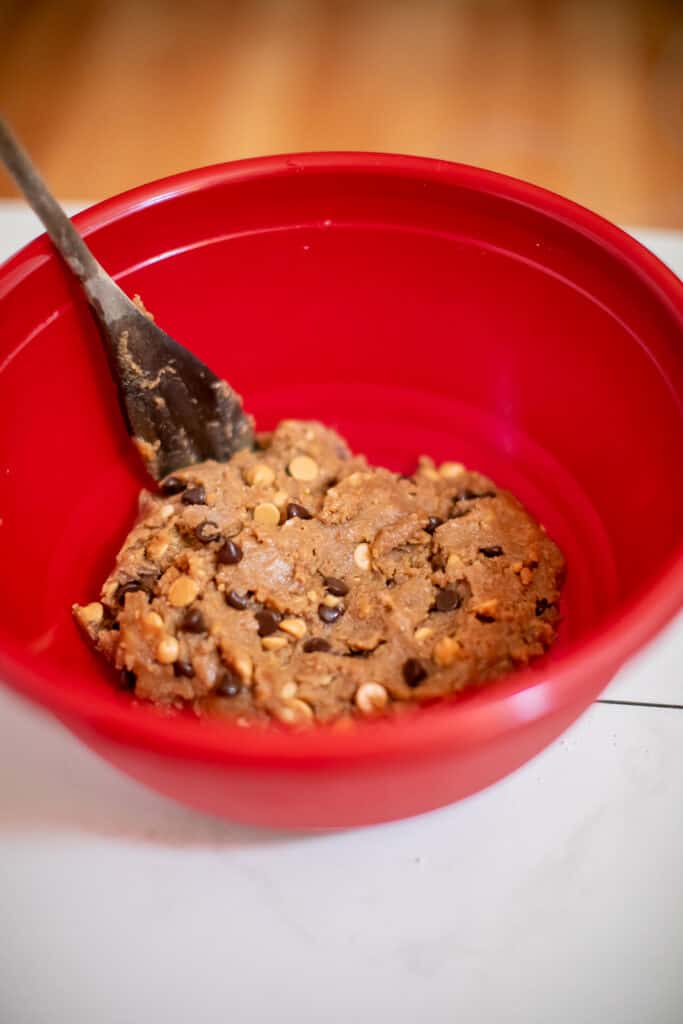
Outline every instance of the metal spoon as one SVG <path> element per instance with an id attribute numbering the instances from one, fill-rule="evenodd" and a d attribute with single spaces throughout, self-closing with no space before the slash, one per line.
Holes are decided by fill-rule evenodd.
<path id="1" fill-rule="evenodd" d="M 0 116 L 0 157 L 44 226 L 56 248 L 81 285 L 96 316 L 127 427 L 152 477 L 160 479 L 175 469 L 208 459 L 227 461 L 235 451 L 254 443 L 252 419 L 244 413 L 239 396 L 203 363 L 161 329 L 131 301 L 97 261 L 39 175 L 32 162 L 4 120 Z"/>

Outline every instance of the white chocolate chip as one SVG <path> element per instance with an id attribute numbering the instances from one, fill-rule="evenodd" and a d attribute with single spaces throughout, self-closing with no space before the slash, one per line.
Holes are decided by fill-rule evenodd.
<path id="1" fill-rule="evenodd" d="M 244 474 L 247 483 L 253 486 L 269 486 L 275 481 L 275 472 L 271 467 L 264 463 L 258 463 L 247 468 Z"/>
<path id="2" fill-rule="evenodd" d="M 433 630 L 429 627 L 423 626 L 416 629 L 414 635 L 414 639 L 419 642 L 420 642 L 429 638 L 433 635 Z"/>
<path id="3" fill-rule="evenodd" d="M 356 692 L 354 699 L 357 706 L 362 713 L 368 715 L 382 709 L 386 706 L 388 699 L 388 693 L 384 686 L 380 684 L 372 682 L 368 682 L 361 685 Z"/>
<path id="4" fill-rule="evenodd" d="M 89 625 L 96 625 L 102 621 L 104 609 L 100 602 L 93 602 L 80 609 L 80 617 L 82 621 Z"/>
<path id="5" fill-rule="evenodd" d="M 156 660 L 163 664 L 171 664 L 177 659 L 179 651 L 179 644 L 175 637 L 169 635 L 162 638 L 157 646 L 155 654 Z"/>
<path id="6" fill-rule="evenodd" d="M 307 592 L 306 596 L 308 600 L 312 603 L 317 603 L 319 598 L 318 592 L 312 589 Z"/>
<path id="7" fill-rule="evenodd" d="M 278 508 L 282 508 L 282 507 L 288 500 L 289 496 L 286 491 L 278 490 L 273 496 L 273 502 Z"/>
<path id="8" fill-rule="evenodd" d="M 174 514 L 175 510 L 174 506 L 171 504 L 165 504 L 161 509 L 161 514 L 164 519 L 169 519 Z"/>
<path id="9" fill-rule="evenodd" d="M 277 525 L 280 521 L 280 511 L 276 505 L 270 502 L 259 503 L 254 509 L 253 516 L 255 521 L 262 525 Z"/>
<path id="10" fill-rule="evenodd" d="M 371 565 L 370 548 L 368 543 L 360 543 L 355 547 L 353 558 L 357 567 L 365 571 L 369 570 Z"/>
<path id="11" fill-rule="evenodd" d="M 309 456 L 305 455 L 300 455 L 293 458 L 290 462 L 288 468 L 291 475 L 295 480 L 309 482 L 315 479 L 319 473 L 319 468 L 317 462 Z"/>
<path id="12" fill-rule="evenodd" d="M 277 651 L 282 649 L 287 646 L 288 642 L 286 637 L 274 635 L 263 638 L 261 642 L 264 649 L 270 651 Z"/>
<path id="13" fill-rule="evenodd" d="M 460 654 L 462 649 L 461 644 L 453 637 L 444 637 L 436 643 L 431 656 L 439 667 L 448 667 L 455 661 Z"/>
<path id="14" fill-rule="evenodd" d="M 281 687 L 280 696 L 283 700 L 290 700 L 296 697 L 298 688 L 296 683 L 292 681 L 286 683 Z"/>
<path id="15" fill-rule="evenodd" d="M 306 624 L 303 619 L 290 617 L 291 618 L 284 618 L 278 628 L 296 639 L 301 639 L 307 632 Z"/>
<path id="16" fill-rule="evenodd" d="M 326 594 L 323 599 L 322 603 L 327 606 L 332 608 L 337 607 L 343 604 L 343 600 L 341 597 L 330 594 Z"/>
<path id="17" fill-rule="evenodd" d="M 180 575 L 171 585 L 168 592 L 168 599 L 170 604 L 174 607 L 185 607 L 194 601 L 199 592 L 199 584 L 193 579 L 186 575 Z"/>

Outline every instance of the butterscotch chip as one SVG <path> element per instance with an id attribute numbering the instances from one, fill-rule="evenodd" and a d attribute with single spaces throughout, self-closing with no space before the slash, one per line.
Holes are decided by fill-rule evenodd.
<path id="1" fill-rule="evenodd" d="M 186 575 L 181 575 L 171 585 L 168 592 L 168 598 L 169 602 L 173 607 L 178 608 L 184 607 L 192 603 L 196 598 L 199 592 L 199 585 L 197 581 Z"/>
<path id="2" fill-rule="evenodd" d="M 454 462 L 443 462 L 438 469 L 439 475 L 447 479 L 455 479 L 463 475 L 466 471 L 465 467 L 462 463 Z"/>
<path id="3" fill-rule="evenodd" d="M 248 483 L 253 486 L 268 486 L 274 482 L 275 478 L 275 472 L 271 467 L 263 463 L 258 463 L 247 468 L 245 472 L 245 478 Z"/>
<path id="4" fill-rule="evenodd" d="M 152 634 L 163 632 L 164 628 L 164 622 L 160 615 L 156 612 L 152 611 L 147 611 L 142 617 L 142 622 L 143 630 Z"/>
<path id="5" fill-rule="evenodd" d="M 253 664 L 252 660 L 248 654 L 242 652 L 232 656 L 232 666 L 239 676 L 244 682 L 249 682 L 253 675 Z"/>
<path id="6" fill-rule="evenodd" d="M 361 685 L 358 689 L 354 698 L 357 707 L 364 714 L 372 714 L 382 709 L 386 706 L 388 699 L 388 693 L 384 686 L 377 683 L 369 682 Z"/>
<path id="7" fill-rule="evenodd" d="M 313 709 L 304 701 L 299 699 L 295 699 L 291 701 L 290 707 L 294 710 L 297 720 L 304 722 L 312 721 L 314 717 Z"/>
<path id="8" fill-rule="evenodd" d="M 149 541 L 146 547 L 146 554 L 148 558 L 153 561 L 161 559 L 168 549 L 170 541 L 168 534 L 164 531 L 160 531 Z"/>
<path id="9" fill-rule="evenodd" d="M 257 505 L 254 509 L 253 516 L 255 521 L 263 525 L 277 525 L 280 521 L 280 511 L 274 503 L 270 502 L 265 502 Z"/>
<path id="10" fill-rule="evenodd" d="M 80 617 L 83 622 L 89 625 L 94 625 L 98 624 L 102 621 L 104 609 L 100 602 L 93 602 L 80 609 Z"/>
<path id="11" fill-rule="evenodd" d="M 455 638 L 447 636 L 438 641 L 434 647 L 432 655 L 433 659 L 438 666 L 443 667 L 447 667 L 454 663 L 459 656 L 462 650 L 461 644 Z"/>
<path id="12" fill-rule="evenodd" d="M 179 645 L 177 640 L 171 636 L 165 636 L 159 642 L 156 648 L 155 656 L 157 661 L 163 664 L 168 664 L 172 663 L 177 659 L 179 652 Z"/>
<path id="13" fill-rule="evenodd" d="M 278 628 L 293 637 L 300 639 L 306 634 L 307 629 L 305 621 L 303 619 L 291 618 L 284 618 Z"/>
<path id="14" fill-rule="evenodd" d="M 459 465 L 425 460 L 407 480 L 351 454 L 341 437 L 321 426 L 289 420 L 259 442 L 259 450 L 238 451 L 227 465 L 211 461 L 175 471 L 160 484 L 161 495 L 144 494 L 139 517 L 101 591 L 103 600 L 73 610 L 88 638 L 107 658 L 133 675 L 136 698 L 264 725 L 270 719 L 299 727 L 391 714 L 503 674 L 541 654 L 555 638 L 563 563 L 559 550 L 516 500 L 488 479 Z"/>
<path id="15" fill-rule="evenodd" d="M 287 646 L 288 642 L 286 638 L 282 636 L 273 635 L 262 638 L 261 644 L 264 649 L 268 651 L 277 651 L 281 650 Z"/>
<path id="16" fill-rule="evenodd" d="M 312 458 L 306 455 L 300 455 L 292 459 L 289 464 L 289 470 L 290 474 L 295 480 L 307 482 L 315 480 L 319 473 L 319 467 L 316 461 Z"/>
<path id="17" fill-rule="evenodd" d="M 423 626 L 417 629 L 414 634 L 414 639 L 419 642 L 422 642 L 432 637 L 434 632 L 430 627 Z"/>
<path id="18" fill-rule="evenodd" d="M 366 571 L 370 569 L 371 563 L 370 548 L 367 543 L 359 543 L 354 550 L 353 558 L 354 562 L 359 569 Z"/>
<path id="19" fill-rule="evenodd" d="M 472 608 L 476 616 L 487 618 L 495 618 L 498 611 L 498 600 L 494 598 L 480 603 Z"/>

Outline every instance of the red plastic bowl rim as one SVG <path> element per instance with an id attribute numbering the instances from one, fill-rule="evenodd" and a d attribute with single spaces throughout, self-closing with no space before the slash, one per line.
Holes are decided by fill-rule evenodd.
<path id="1" fill-rule="evenodd" d="M 596 685 L 581 685 L 582 678 L 606 682 L 622 663 L 649 640 L 673 617 L 683 602 L 683 541 L 655 579 L 630 603 L 547 667 L 523 670 L 455 702 L 446 702 L 391 721 L 359 722 L 349 731 L 320 728 L 294 734 L 272 729 L 241 729 L 224 722 L 195 724 L 142 707 L 134 715 L 125 701 L 114 703 L 103 684 L 102 695 L 90 694 L 86 702 L 68 686 L 69 675 L 52 665 L 48 673 L 36 658 L 27 666 L 26 652 L 12 640 L 0 652 L 0 676 L 9 684 L 69 722 L 78 721 L 117 741 L 178 758 L 226 763 L 247 762 L 274 763 L 302 768 L 337 759 L 348 760 L 476 746 L 559 710 L 578 710 L 591 699 Z M 545 189 L 495 172 L 442 160 L 377 153 L 334 152 L 278 155 L 216 165 L 188 171 L 129 190 L 93 206 L 73 218 L 85 236 L 132 212 L 176 196 L 228 183 L 270 176 L 285 176 L 306 171 L 317 173 L 371 173 L 450 184 L 509 199 L 565 224 L 598 243 L 643 278 L 680 325 L 683 337 L 683 284 L 663 263 L 626 233 L 593 212 Z M 0 267 L 0 299 L 45 260 L 56 258 L 44 234 Z"/>

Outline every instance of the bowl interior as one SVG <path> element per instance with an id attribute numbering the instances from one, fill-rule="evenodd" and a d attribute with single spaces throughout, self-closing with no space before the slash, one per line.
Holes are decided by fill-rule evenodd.
<path id="1" fill-rule="evenodd" d="M 232 382 L 265 429 L 284 416 L 317 418 L 335 427 L 373 461 L 409 471 L 419 454 L 463 461 L 517 492 L 561 546 L 569 562 L 561 640 L 544 662 L 550 665 L 646 588 L 680 548 L 683 519 L 683 353 L 678 312 L 639 267 L 585 225 L 567 221 L 569 204 L 491 175 L 430 163 L 302 159 L 258 162 L 183 176 L 114 200 L 79 218 L 95 253 L 129 293 L 139 292 L 162 326 Z M 124 700 L 102 684 L 106 671 L 85 647 L 70 619 L 70 604 L 93 599 L 134 516 L 137 491 L 146 483 L 124 430 L 93 320 L 72 281 L 44 240 L 33 244 L 0 272 L 0 591 L 4 597 L 0 633 L 28 665 L 50 673 L 53 683 L 110 703 Z"/>

